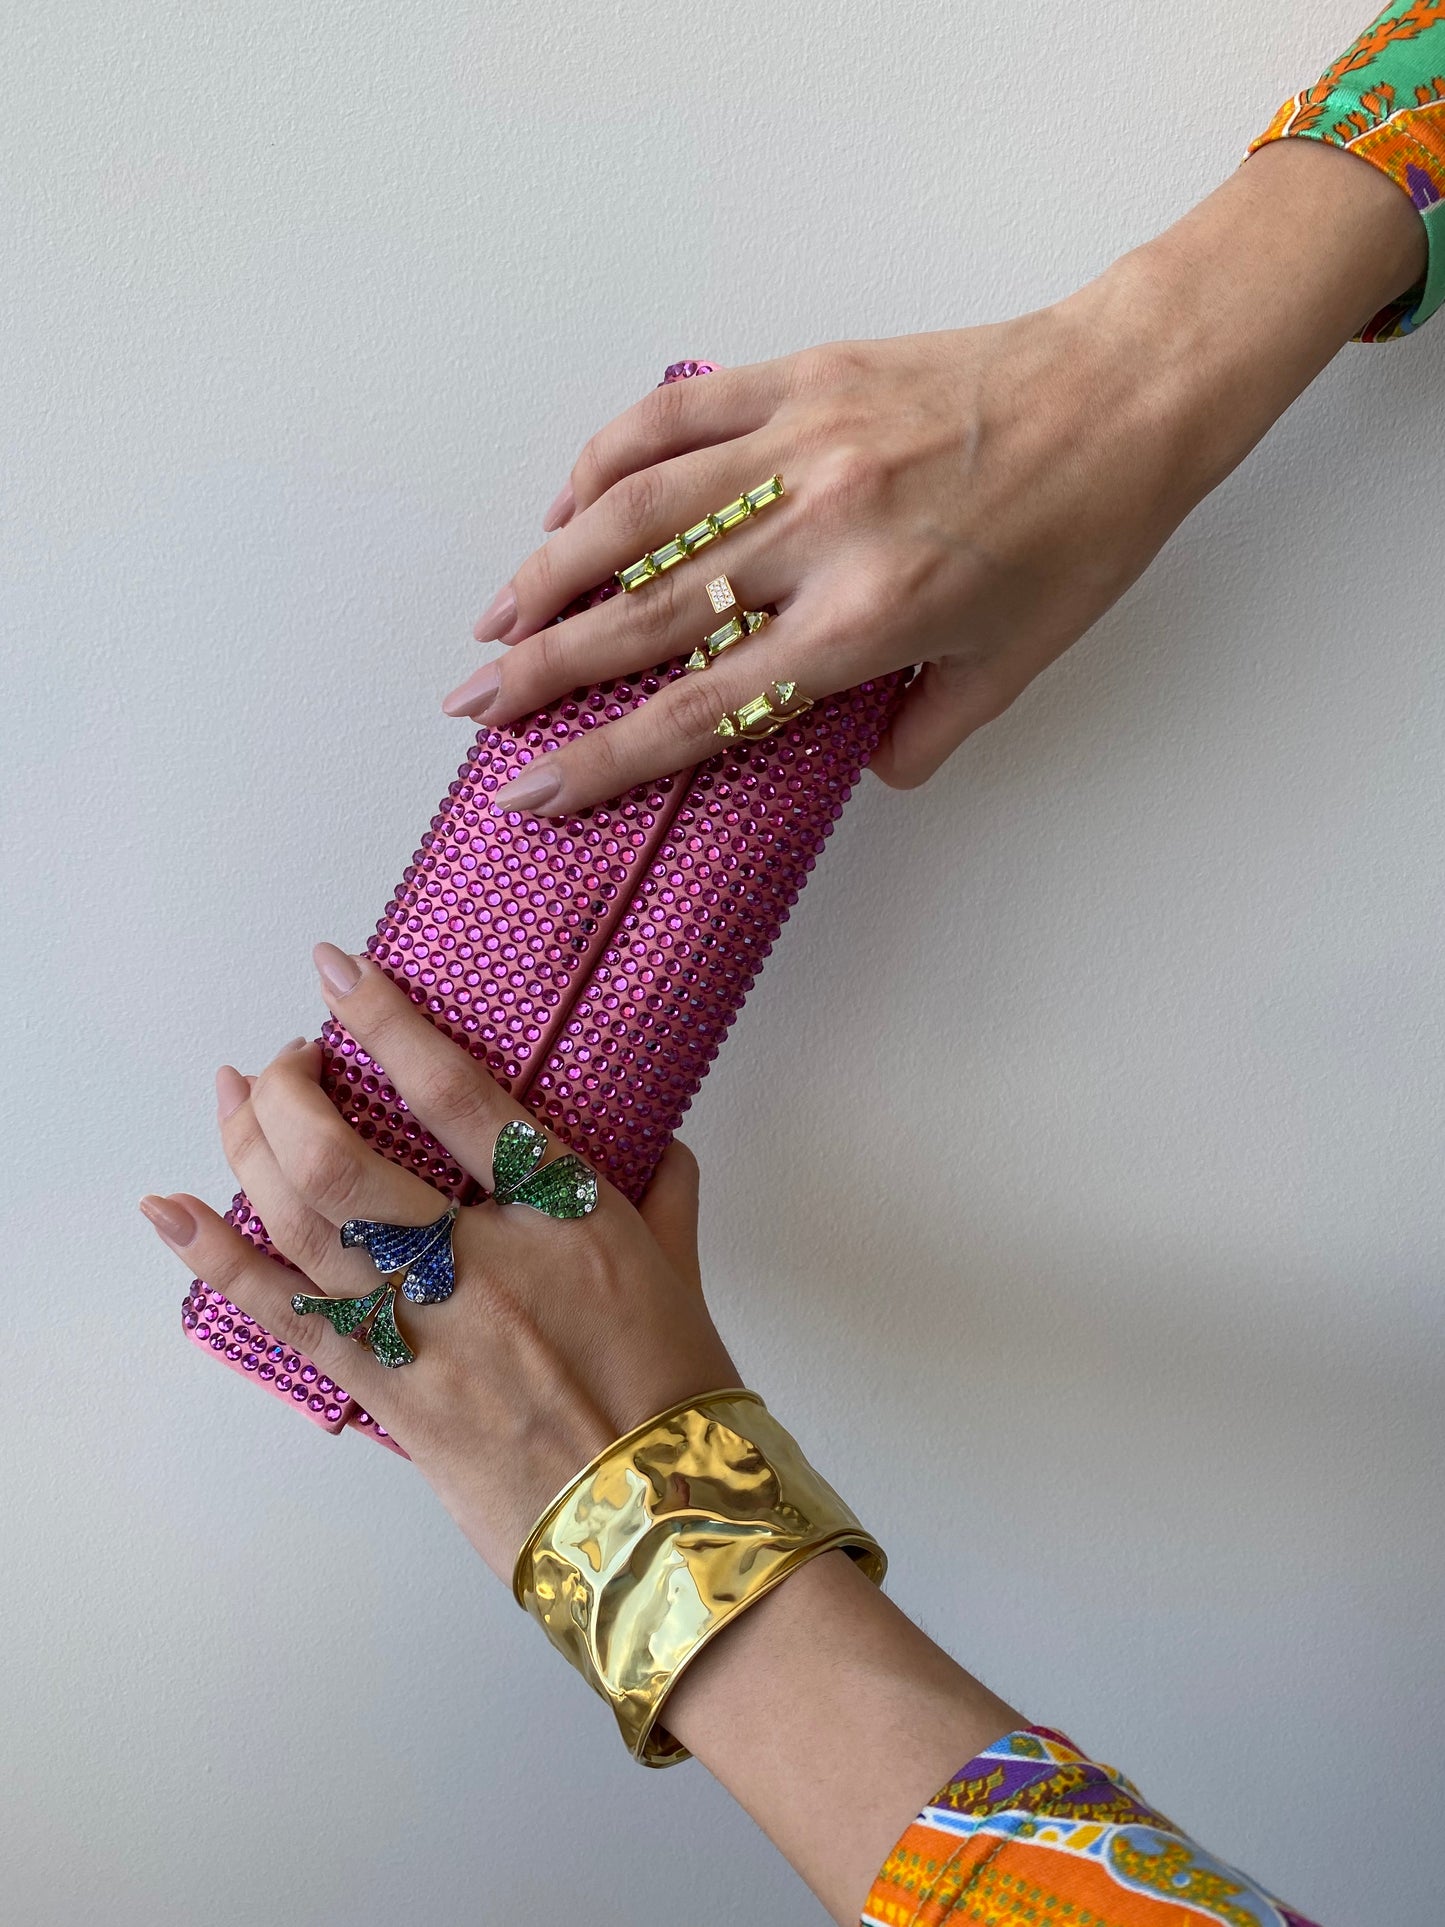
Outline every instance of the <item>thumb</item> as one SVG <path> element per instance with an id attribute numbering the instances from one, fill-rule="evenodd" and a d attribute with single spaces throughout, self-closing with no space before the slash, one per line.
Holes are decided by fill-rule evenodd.
<path id="1" fill-rule="evenodd" d="M 888 728 L 868 766 L 888 786 L 901 789 L 915 788 L 929 779 L 969 734 L 1002 712 L 1007 704 L 976 666 L 928 661 L 908 686 Z"/>
<path id="2" fill-rule="evenodd" d="M 695 1155 L 679 1140 L 674 1139 L 669 1145 L 638 1208 L 640 1215 L 674 1267 L 689 1283 L 700 1289 L 700 1267 L 697 1248 L 698 1228 L 699 1166 Z"/>

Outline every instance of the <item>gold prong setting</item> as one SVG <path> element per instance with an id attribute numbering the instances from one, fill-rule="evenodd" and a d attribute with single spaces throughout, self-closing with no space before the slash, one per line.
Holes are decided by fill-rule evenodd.
<path id="1" fill-rule="evenodd" d="M 771 617 L 768 611 L 739 611 L 719 628 L 704 638 L 701 644 L 687 659 L 685 667 L 691 671 L 705 670 L 715 658 L 732 645 L 766 626 Z"/>
<path id="2" fill-rule="evenodd" d="M 725 713 L 715 729 L 715 734 L 726 739 L 739 737 L 749 740 L 762 740 L 775 734 L 788 723 L 802 716 L 814 706 L 812 699 L 802 696 L 795 681 L 783 680 L 772 683 L 769 689 L 735 709 Z"/>
<path id="3" fill-rule="evenodd" d="M 696 554 L 699 550 L 740 524 L 785 493 L 781 474 L 775 474 L 765 482 L 735 498 L 718 511 L 712 512 L 662 545 L 615 573 L 615 580 L 624 592 L 630 592 Z"/>

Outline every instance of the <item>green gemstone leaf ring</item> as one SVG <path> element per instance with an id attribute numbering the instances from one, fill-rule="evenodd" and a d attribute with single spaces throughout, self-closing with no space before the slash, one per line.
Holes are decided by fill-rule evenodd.
<path id="1" fill-rule="evenodd" d="M 339 1228 L 342 1246 L 366 1249 L 383 1281 L 361 1296 L 341 1297 L 296 1293 L 290 1301 L 296 1314 L 323 1316 L 339 1334 L 368 1345 L 381 1364 L 394 1368 L 412 1363 L 416 1355 L 401 1334 L 396 1319 L 397 1295 L 416 1305 L 444 1302 L 456 1286 L 451 1234 L 461 1207 L 453 1200 L 439 1218 L 424 1226 L 406 1226 L 352 1218 Z M 572 1151 L 544 1164 L 549 1134 L 528 1119 L 513 1119 L 501 1128 L 493 1146 L 494 1201 L 498 1206 L 520 1203 L 554 1219 L 575 1219 L 591 1214 L 599 1202 L 597 1175 Z"/>

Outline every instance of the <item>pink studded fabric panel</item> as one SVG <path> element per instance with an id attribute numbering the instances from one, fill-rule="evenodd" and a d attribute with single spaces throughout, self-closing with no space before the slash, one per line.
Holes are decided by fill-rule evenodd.
<path id="1" fill-rule="evenodd" d="M 735 1017 L 885 726 L 904 678 L 899 674 L 825 700 L 766 742 L 739 741 L 703 765 L 572 819 L 493 814 L 490 795 L 545 750 L 638 706 L 685 669 L 682 657 L 650 674 L 578 691 L 524 722 L 479 733 L 366 947 L 429 1017 L 630 1197 L 639 1198 Z M 397 1452 L 402 1448 L 345 1390 L 198 1279 L 182 1301 L 183 1326 L 194 1342 L 333 1433 L 353 1424 Z M 446 1196 L 473 1202 L 481 1190 L 416 1122 L 379 1067 L 334 1020 L 323 1027 L 323 1088 L 372 1148 L 421 1174 Z M 273 1249 L 243 1193 L 227 1216 L 263 1249 Z M 566 609 L 559 621 L 617 591 L 610 583 Z M 707 372 L 709 364 L 681 363 L 667 370 L 667 381 Z"/>

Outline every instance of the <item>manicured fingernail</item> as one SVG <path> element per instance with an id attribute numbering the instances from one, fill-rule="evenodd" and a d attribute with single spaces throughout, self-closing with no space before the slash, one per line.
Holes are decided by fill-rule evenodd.
<path id="1" fill-rule="evenodd" d="M 316 944 L 313 950 L 313 959 L 324 986 L 334 996 L 343 997 L 350 993 L 360 981 L 361 968 L 356 959 L 328 942 Z"/>
<path id="2" fill-rule="evenodd" d="M 282 1052 L 290 1052 L 305 1048 L 309 1040 L 303 1036 L 297 1036 L 282 1046 Z"/>
<path id="3" fill-rule="evenodd" d="M 219 1121 L 224 1121 L 249 1098 L 250 1090 L 246 1079 L 232 1066 L 224 1065 L 216 1072 L 215 1083 Z"/>
<path id="4" fill-rule="evenodd" d="M 139 1209 L 168 1242 L 182 1247 L 194 1240 L 198 1227 L 191 1212 L 174 1200 L 149 1193 L 139 1201 Z"/>
<path id="5" fill-rule="evenodd" d="M 545 532 L 551 532 L 561 527 L 570 520 L 575 510 L 575 496 L 572 484 L 568 481 L 562 488 L 547 511 L 542 525 Z"/>
<path id="6" fill-rule="evenodd" d="M 535 809 L 554 798 L 561 788 L 562 780 L 561 773 L 550 769 L 544 765 L 530 769 L 498 790 L 492 800 L 492 811 L 499 813 L 515 810 Z"/>
<path id="7" fill-rule="evenodd" d="M 501 677 L 499 667 L 489 664 L 477 671 L 444 698 L 441 705 L 444 713 L 450 716 L 466 716 L 478 720 L 495 699 L 500 689 Z"/>
<path id="8" fill-rule="evenodd" d="M 474 625 L 473 635 L 478 642 L 499 640 L 504 633 L 513 626 L 517 616 L 517 599 L 510 584 L 502 589 Z"/>

